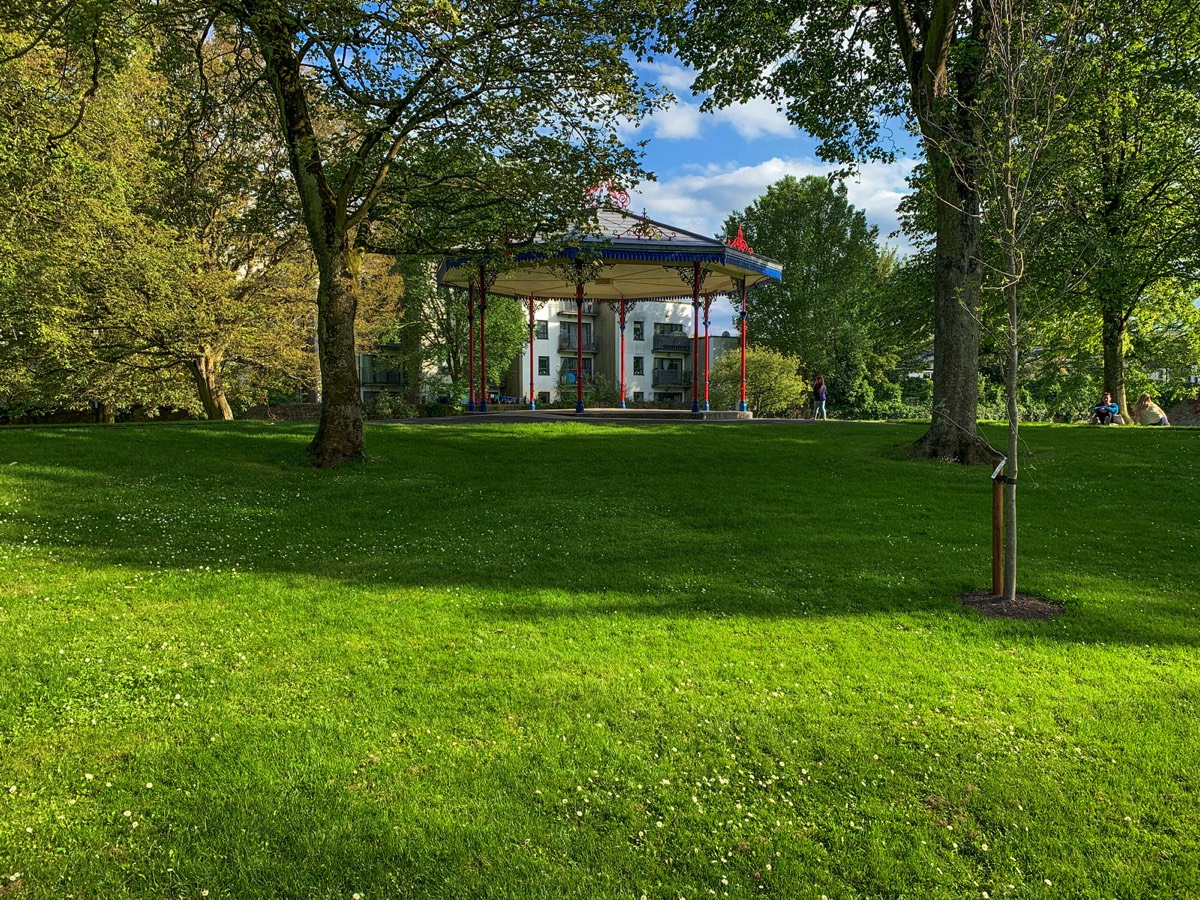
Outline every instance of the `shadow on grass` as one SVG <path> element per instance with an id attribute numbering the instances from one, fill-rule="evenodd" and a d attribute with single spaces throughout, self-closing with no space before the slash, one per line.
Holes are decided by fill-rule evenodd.
<path id="1" fill-rule="evenodd" d="M 920 434 L 920 426 L 750 430 L 737 426 L 552 424 L 471 425 L 449 430 L 387 425 L 369 430 L 370 463 L 333 472 L 314 471 L 303 462 L 311 427 L 260 425 L 45 429 L 0 434 L 0 490 L 16 501 L 0 510 L 0 538 L 88 567 L 114 566 L 154 573 L 196 569 L 314 578 L 356 589 L 483 589 L 504 599 L 496 618 L 552 619 L 603 615 L 775 617 L 914 614 L 971 617 L 953 598 L 987 581 L 990 484 L 983 470 L 908 462 L 895 452 Z M 1115 436 L 1082 429 L 1031 429 L 1029 441 L 1037 444 L 1022 505 L 1024 587 L 1067 603 L 1068 615 L 1054 623 L 989 623 L 998 633 L 1103 643 L 1200 645 L 1200 630 L 1183 599 L 1200 586 L 1177 549 L 1200 495 L 1189 453 L 1195 442 L 1164 434 L 1158 457 L 1146 457 L 1142 435 Z M 1176 489 L 1155 509 L 1129 509 L 1114 517 L 1105 479 L 1125 479 L 1133 471 L 1144 481 L 1169 480 Z M 1094 577 L 1095 547 L 1124 548 L 1161 575 L 1151 589 L 1120 573 Z M 558 591 L 558 603 L 531 603 L 528 596 Z"/>

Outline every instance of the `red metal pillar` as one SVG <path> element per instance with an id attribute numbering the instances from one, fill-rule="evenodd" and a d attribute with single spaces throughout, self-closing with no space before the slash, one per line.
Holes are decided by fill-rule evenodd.
<path id="1" fill-rule="evenodd" d="M 529 299 L 529 404 L 530 411 L 536 409 L 534 380 L 535 376 L 535 297 L 530 294 Z"/>
<path id="2" fill-rule="evenodd" d="M 699 398 L 699 350 L 700 264 L 694 262 L 693 267 L 693 394 L 692 413 L 700 413 Z"/>
<path id="3" fill-rule="evenodd" d="M 626 373 L 625 350 L 626 312 L 625 299 L 622 297 L 620 301 L 620 408 L 626 409 Z"/>
<path id="4" fill-rule="evenodd" d="M 577 327 L 576 337 L 577 345 L 577 363 L 576 374 L 577 400 L 576 413 L 581 415 L 584 411 L 583 396 L 582 340 L 582 311 L 584 291 L 582 277 L 582 264 L 577 260 L 576 265 L 576 285 Z"/>
<path id="5" fill-rule="evenodd" d="M 741 283 L 741 311 L 740 315 L 741 349 L 740 412 L 747 412 L 747 390 L 746 367 L 747 333 L 747 290 L 745 277 Z"/>
<path id="6" fill-rule="evenodd" d="M 481 384 L 480 401 L 478 405 L 479 412 L 487 412 L 488 394 L 486 367 L 486 321 L 487 293 L 486 270 L 482 263 L 479 268 L 480 352 L 480 374 Z"/>
<path id="7" fill-rule="evenodd" d="M 475 353 L 474 320 L 475 287 L 472 281 L 468 286 L 468 301 L 467 305 L 469 326 L 468 371 L 468 379 L 469 393 L 467 411 L 475 411 L 474 357 Z"/>
<path id="8" fill-rule="evenodd" d="M 710 411 L 709 393 L 710 387 L 710 367 L 711 363 L 710 340 L 710 318 L 711 296 L 706 293 L 704 304 L 704 342 L 705 352 L 704 375 L 704 412 Z"/>

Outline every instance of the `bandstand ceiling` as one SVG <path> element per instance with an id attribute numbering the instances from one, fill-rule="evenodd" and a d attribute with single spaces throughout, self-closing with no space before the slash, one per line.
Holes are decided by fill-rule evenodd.
<path id="1" fill-rule="evenodd" d="M 598 210 L 596 233 L 576 237 L 554 246 L 535 246 L 515 255 L 510 265 L 497 272 L 489 293 L 519 297 L 575 299 L 575 259 L 585 260 L 583 271 L 590 276 L 583 287 L 586 300 L 691 300 L 693 268 L 698 263 L 704 276 L 699 291 L 710 294 L 739 293 L 743 277 L 747 287 L 782 279 L 782 264 L 753 253 L 743 240 L 730 245 L 617 209 Z M 478 261 L 470 256 L 445 260 L 439 272 L 439 283 L 465 288 L 478 277 Z"/>

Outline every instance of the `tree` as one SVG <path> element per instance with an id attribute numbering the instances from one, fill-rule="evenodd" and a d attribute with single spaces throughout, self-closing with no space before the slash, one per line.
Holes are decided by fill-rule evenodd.
<path id="1" fill-rule="evenodd" d="M 408 364 L 419 371 L 431 373 L 439 392 L 445 380 L 467 393 L 469 330 L 466 298 L 463 291 L 439 286 L 436 281 L 436 270 L 426 259 L 403 257 L 397 260 L 396 269 L 402 276 L 404 286 L 399 319 L 384 328 L 384 340 L 404 346 Z M 487 362 L 490 382 L 495 382 L 528 343 L 527 311 L 521 302 L 513 298 L 496 295 L 488 295 L 486 318 Z M 477 376 L 481 369 L 480 346 L 476 343 L 473 370 Z"/>
<path id="2" fill-rule="evenodd" d="M 800 363 L 798 359 L 770 349 L 748 348 L 746 355 L 747 400 L 750 409 L 760 416 L 771 416 L 783 414 L 804 401 L 808 389 L 799 373 Z M 739 353 L 725 353 L 714 363 L 710 379 L 710 396 L 714 407 L 718 409 L 734 409 L 740 400 L 741 360 Z"/>
<path id="3" fill-rule="evenodd" d="M 9 395 L 49 406 L 97 403 L 108 409 L 153 400 L 155 405 L 197 405 L 171 386 L 185 373 L 194 385 L 200 406 L 210 418 L 231 418 L 224 377 L 230 373 L 245 396 L 285 379 L 308 377 L 313 272 L 301 252 L 297 230 L 279 217 L 270 199 L 280 171 L 263 162 L 257 144 L 262 140 L 237 98 L 223 98 L 220 117 L 203 130 L 188 116 L 177 90 L 148 68 L 145 51 L 134 52 L 118 74 L 98 84 L 90 99 L 90 116 L 70 124 L 77 111 L 59 109 L 53 97 L 65 87 L 61 53 L 28 52 L 0 71 L 0 85 L 16 84 L 25 96 L 10 122 L 14 145 L 23 148 L 23 172 L 2 189 L 10 201 L 8 274 L 0 288 L 7 298 L 3 318 L 11 338 L 1 347 Z M 47 140 L 54 132 L 62 135 L 52 148 Z M 139 384 L 153 389 L 144 397 Z"/>
<path id="4" fill-rule="evenodd" d="M 1005 539 L 1003 597 L 1015 601 L 1017 553 L 1017 480 L 1019 469 L 1019 412 L 1021 352 L 1026 324 L 1028 259 L 1043 243 L 1043 238 L 1055 230 L 1056 208 L 1053 186 L 1066 169 L 1056 150 L 1080 83 L 1079 75 L 1094 47 L 1084 34 L 1080 5 L 1072 1 L 1051 4 L 1014 0 L 982 0 L 993 26 L 976 111 L 979 117 L 978 170 L 988 221 L 1000 263 L 988 268 L 992 281 L 1005 298 L 1005 323 L 1003 331 L 1007 438 L 1004 471 Z M 1052 293 L 1059 294 L 1066 285 L 1060 283 Z"/>
<path id="5" fill-rule="evenodd" d="M 889 157 L 893 151 L 883 143 L 888 121 L 901 118 L 920 133 L 937 198 L 934 262 L 934 391 L 932 427 L 913 449 L 918 455 L 972 462 L 986 454 L 976 432 L 979 327 L 977 315 L 980 289 L 980 196 L 973 149 L 978 143 L 975 107 L 990 23 L 980 0 L 895 0 L 885 7 L 876 3 L 821 0 L 698 0 L 662 25 L 670 43 L 699 73 L 695 88 L 712 92 L 712 104 L 725 105 L 763 95 L 786 106 L 790 119 L 819 138 L 822 158 L 840 162 Z"/>
<path id="6" fill-rule="evenodd" d="M 169 54 L 157 53 L 157 86 L 162 95 L 152 121 L 156 180 L 143 215 L 168 228 L 190 259 L 174 298 L 156 308 L 151 297 L 140 336 L 149 341 L 162 359 L 177 359 L 190 371 L 208 418 L 233 418 L 226 397 L 226 373 L 257 386 L 281 380 L 312 383 L 313 290 L 316 274 L 304 247 L 304 233 L 292 209 L 295 204 L 285 155 L 261 114 L 269 97 L 261 84 L 233 93 L 226 72 L 244 61 L 229 43 L 212 38 L 195 48 L 210 78 L 201 86 L 194 60 L 173 64 Z M 139 320 L 129 323 L 136 335 Z"/>
<path id="7" fill-rule="evenodd" d="M 845 185 L 816 175 L 799 180 L 789 176 L 770 186 L 765 194 L 743 210 L 732 213 L 725 222 L 726 237 L 732 237 L 740 225 L 754 250 L 783 263 L 783 283 L 756 288 L 753 306 L 752 333 L 754 344 L 800 358 L 802 370 L 810 379 L 820 374 L 847 393 L 864 382 L 873 350 L 867 317 L 879 275 L 880 254 L 876 245 L 877 228 L 867 225 L 865 215 L 847 202 Z"/>
<path id="8" fill-rule="evenodd" d="M 188 401 L 176 378 L 152 366 L 124 366 L 106 352 L 103 327 L 108 319 L 88 281 L 108 276 L 123 254 L 146 247 L 148 236 L 139 230 L 135 210 L 141 186 L 152 179 L 146 133 L 130 110 L 147 98 L 145 72 L 131 65 L 120 87 L 91 93 L 96 116 L 83 123 L 76 110 L 59 102 L 89 76 L 69 65 L 61 53 L 28 53 L 0 70 L 0 94 L 6 95 L 3 144 L 8 151 L 1 161 L 0 195 L 6 219 L 0 234 L 0 334 L 0 391 L 9 402 L 46 408 L 97 406 L 102 418 L 112 418 L 118 405 L 183 405 Z M 6 35 L 4 49 L 19 45 L 20 36 Z"/>
<path id="9" fill-rule="evenodd" d="M 640 88 L 621 52 L 638 7 L 618 0 L 470 3 L 448 0 L 382 5 L 338 0 L 286 3 L 276 0 L 219 0 L 162 4 L 139 0 L 103 0 L 93 3 L 28 0 L 14 10 L 28 32 L 99 51 L 106 39 L 100 30 L 125 20 L 112 12 L 127 2 L 141 20 L 177 37 L 180 54 L 221 34 L 247 53 L 235 73 L 247 82 L 267 81 L 317 273 L 318 338 L 323 400 L 321 423 L 308 451 L 315 466 L 333 466 L 363 458 L 363 424 L 355 356 L 355 327 L 362 256 L 367 252 L 431 252 L 448 249 L 445 243 L 501 246 L 529 238 L 538 228 L 558 232 L 585 217 L 584 189 L 597 183 L 627 181 L 640 174 L 635 153 L 618 140 L 617 125 L 638 118 L 650 107 L 651 96 Z"/>
<path id="10" fill-rule="evenodd" d="M 1062 186 L 1064 206 L 1064 254 L 1085 279 L 1085 295 L 1100 321 L 1105 390 L 1110 391 L 1129 421 L 1126 393 L 1125 354 L 1130 341 L 1129 326 L 1159 298 L 1172 296 L 1172 282 L 1184 288 L 1200 284 L 1200 38 L 1200 16 L 1194 4 L 1183 0 L 1107 0 L 1095 4 L 1096 23 L 1090 37 L 1096 49 L 1081 76 L 1087 87 L 1079 92 L 1069 151 L 1075 167 Z"/>

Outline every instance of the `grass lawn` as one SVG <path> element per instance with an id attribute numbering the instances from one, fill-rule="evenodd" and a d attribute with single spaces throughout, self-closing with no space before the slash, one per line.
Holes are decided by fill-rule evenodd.
<path id="1" fill-rule="evenodd" d="M 302 464 L 310 428 L 261 425 L 8 430 L 0 435 L 0 896 L 22 898 L 709 898 L 1176 898 L 1200 896 L 1200 431 L 1029 426 L 1022 480 L 1022 589 L 1065 604 L 1054 621 L 988 621 L 954 598 L 989 583 L 989 471 L 903 461 L 901 448 L 922 430 L 912 425 L 619 426 L 564 424 L 370 428 L 371 464 L 329 473 Z"/>

